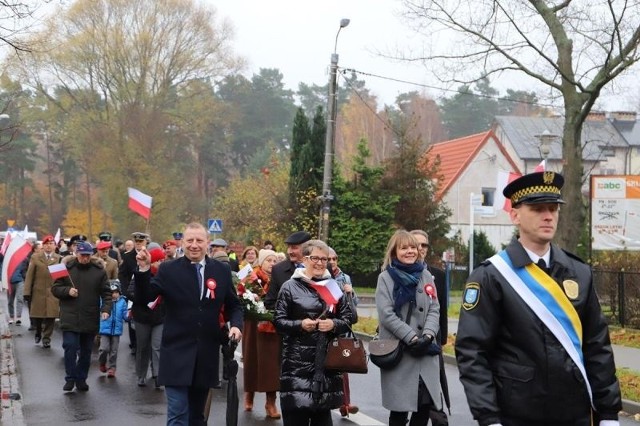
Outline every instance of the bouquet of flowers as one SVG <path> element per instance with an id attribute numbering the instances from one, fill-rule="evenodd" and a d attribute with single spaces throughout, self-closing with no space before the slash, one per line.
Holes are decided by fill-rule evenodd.
<path id="1" fill-rule="evenodd" d="M 266 288 L 262 286 L 264 282 L 255 271 L 248 275 L 239 282 L 237 286 L 237 292 L 243 308 L 245 319 L 250 319 L 258 321 L 273 321 L 273 314 L 265 308 L 262 298 L 266 295 Z"/>

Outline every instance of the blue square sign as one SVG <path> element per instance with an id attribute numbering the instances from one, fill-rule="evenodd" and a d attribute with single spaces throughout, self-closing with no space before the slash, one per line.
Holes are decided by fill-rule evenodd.
<path id="1" fill-rule="evenodd" d="M 208 219 L 208 232 L 211 233 L 222 233 L 223 227 L 223 223 L 222 219 Z"/>

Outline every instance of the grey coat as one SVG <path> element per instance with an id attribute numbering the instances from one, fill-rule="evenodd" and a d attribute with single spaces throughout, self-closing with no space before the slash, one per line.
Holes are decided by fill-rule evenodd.
<path id="1" fill-rule="evenodd" d="M 436 337 L 439 327 L 439 312 L 440 306 L 436 298 L 431 300 L 424 290 L 425 284 L 434 282 L 432 275 L 425 269 L 416 290 L 416 305 L 413 310 L 408 325 L 405 320 L 409 307 L 408 303 L 401 308 L 402 319 L 394 312 L 393 291 L 394 283 L 388 271 L 384 271 L 379 275 L 377 285 L 375 297 L 379 321 L 379 335 L 380 339 L 397 338 L 408 344 L 415 335 L 429 334 Z M 442 410 L 439 364 L 439 356 L 426 356 L 417 358 L 405 353 L 399 365 L 392 370 L 381 370 L 382 404 L 385 408 L 391 411 L 408 412 L 416 412 L 418 408 L 417 404 L 418 398 L 419 378 L 421 376 L 437 409 Z"/>

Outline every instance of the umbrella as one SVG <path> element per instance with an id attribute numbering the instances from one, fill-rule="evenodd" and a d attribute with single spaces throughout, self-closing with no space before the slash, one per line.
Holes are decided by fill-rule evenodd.
<path id="1" fill-rule="evenodd" d="M 226 421 L 227 426 L 238 426 L 238 413 L 239 401 L 237 383 L 238 363 L 232 356 L 226 365 L 228 379 L 227 390 L 227 398 Z M 238 343 L 232 339 L 229 342 L 229 348 L 232 354 L 234 353 Z"/>
<path id="2" fill-rule="evenodd" d="M 441 386 L 446 405 L 450 415 L 451 414 L 450 407 L 451 406 L 448 385 L 444 363 L 443 355 L 444 354 L 440 353 L 440 378 Z"/>

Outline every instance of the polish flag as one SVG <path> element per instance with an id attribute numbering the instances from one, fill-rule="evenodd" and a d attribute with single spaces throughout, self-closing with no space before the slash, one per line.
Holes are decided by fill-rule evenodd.
<path id="1" fill-rule="evenodd" d="M 336 305 L 343 294 L 337 282 L 333 279 L 329 279 L 322 281 L 309 281 L 309 285 L 316 290 L 323 301 L 329 306 Z"/>
<path id="2" fill-rule="evenodd" d="M 133 188 L 128 188 L 128 194 L 129 198 L 128 207 L 136 213 L 148 220 L 150 216 L 152 203 L 152 197 L 149 196 Z"/>
<path id="3" fill-rule="evenodd" d="M 5 238 L 0 248 L 0 252 L 3 256 L 6 253 L 7 249 L 10 244 L 12 238 L 11 233 L 7 232 L 5 236 Z"/>
<path id="4" fill-rule="evenodd" d="M 49 271 L 51 276 L 53 280 L 55 280 L 69 276 L 69 274 L 65 264 L 63 263 L 60 263 L 48 266 Z"/>
<path id="5" fill-rule="evenodd" d="M 509 213 L 511 210 L 511 201 L 503 196 L 503 191 L 506 186 L 511 182 L 521 176 L 520 174 L 514 172 L 510 172 L 499 170 L 497 175 L 496 190 L 494 197 L 494 208 L 496 209 L 500 208 Z"/>
<path id="6" fill-rule="evenodd" d="M 546 160 L 542 160 L 534 169 L 534 172 L 542 172 L 546 171 Z"/>
<path id="7" fill-rule="evenodd" d="M 56 246 L 59 242 L 61 237 L 61 232 L 60 228 L 58 228 L 56 233 L 54 237 L 54 242 L 55 240 Z"/>
<path id="8" fill-rule="evenodd" d="M 28 255 L 31 251 L 32 247 L 30 243 L 20 235 L 16 234 L 11 240 L 4 255 L 4 258 L 2 266 L 2 282 L 3 288 L 7 288 L 10 294 L 10 279 L 20 264 Z"/>
<path id="9" fill-rule="evenodd" d="M 153 301 L 148 303 L 147 306 L 152 310 L 153 310 L 159 305 L 162 300 L 162 296 L 157 296 Z"/>

